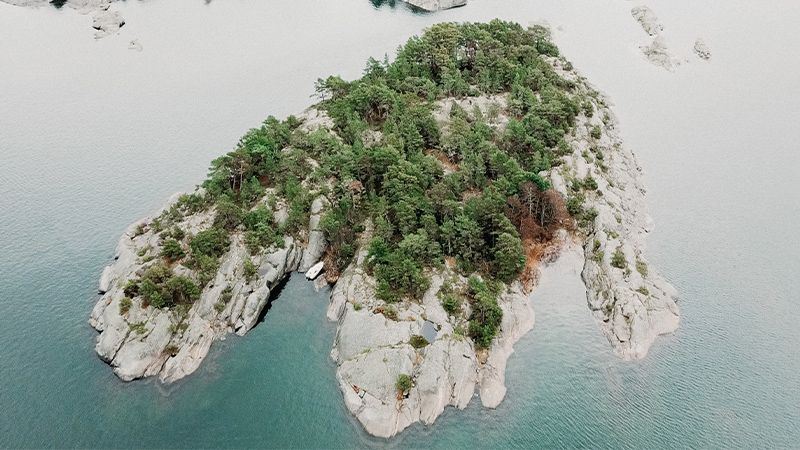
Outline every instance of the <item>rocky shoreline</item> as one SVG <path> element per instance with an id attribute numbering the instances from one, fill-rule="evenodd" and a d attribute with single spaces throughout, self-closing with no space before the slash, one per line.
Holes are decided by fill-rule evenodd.
<path id="1" fill-rule="evenodd" d="M 89 15 L 92 19 L 92 27 L 95 31 L 95 38 L 99 39 L 116 33 L 125 25 L 125 21 L 121 14 L 117 11 L 110 10 L 111 5 L 115 0 L 66 0 L 56 7 L 60 8 L 67 6 L 82 15 Z M 25 7 L 48 7 L 56 4 L 48 0 L 0 0 L 11 5 Z"/>
<path id="2" fill-rule="evenodd" d="M 341 273 L 329 279 L 334 283 L 326 318 L 338 324 L 331 354 L 346 407 L 372 435 L 389 438 L 414 423 L 432 424 L 447 406 L 465 409 L 477 389 L 484 407 L 496 408 L 506 395 L 505 368 L 515 343 L 533 328 L 535 317 L 528 291 L 535 286 L 535 275 L 529 284 L 516 281 L 503 284 L 495 300 L 503 313 L 498 332 L 487 349 L 475 344 L 467 331 L 472 304 L 464 302 L 445 310 L 443 299 L 449 292 L 468 292 L 475 278 L 461 275 L 452 260 L 425 270 L 430 283 L 418 301 L 405 298 L 390 303 L 379 298 L 377 282 L 368 267 L 368 246 L 373 230 L 372 221 L 365 220 L 355 243 L 355 257 Z M 302 181 L 314 198 L 309 207 L 307 226 L 258 252 L 248 250 L 243 231 L 231 230 L 230 244 L 194 303 L 183 308 L 157 308 L 127 297 L 131 279 L 140 279 L 163 258 L 166 244 L 160 218 L 179 208 L 171 224 L 182 231 L 177 246 L 212 227 L 218 207 L 192 212 L 180 210 L 184 197 L 174 196 L 159 214 L 132 224 L 119 241 L 114 262 L 102 272 L 99 289 L 102 295 L 91 313 L 90 324 L 100 332 L 95 351 L 125 381 L 156 375 L 162 383 L 171 383 L 196 371 L 214 342 L 229 333 L 244 335 L 255 326 L 277 284 L 294 271 L 303 272 L 325 260 L 328 245 L 321 221 L 330 204 L 325 195 L 329 188 L 309 177 Z M 644 189 L 635 155 L 623 146 L 614 129 L 615 122 L 605 100 L 562 58 L 541 56 L 584 102 L 566 142 L 569 149 L 549 171 L 540 174 L 574 207 L 579 229 L 560 229 L 541 265 L 557 259 L 560 248 L 573 249 L 576 241 L 583 247 L 582 277 L 587 289 L 587 302 L 599 326 L 618 355 L 626 359 L 643 358 L 658 335 L 673 332 L 680 322 L 675 291 L 644 258 L 644 240 L 651 227 L 644 200 Z M 473 97 L 440 99 L 433 104 L 432 115 L 445 134 L 455 105 L 473 121 L 477 116 L 492 117 L 487 126 L 501 133 L 510 122 L 508 93 Z M 276 226 L 284 224 L 292 212 L 275 189 L 268 189 L 253 208 L 267 209 Z M 297 118 L 301 128 L 309 132 L 320 129 L 335 135 L 333 122 L 324 111 L 312 107 Z M 199 272 L 176 261 L 170 271 L 191 280 L 203 280 Z M 367 129 L 363 142 L 379 142 L 382 133 Z M 200 200 L 206 193 L 201 189 L 191 195 Z M 315 168 L 319 163 L 309 159 L 305 162 Z M 440 160 L 444 174 L 451 169 Z"/>

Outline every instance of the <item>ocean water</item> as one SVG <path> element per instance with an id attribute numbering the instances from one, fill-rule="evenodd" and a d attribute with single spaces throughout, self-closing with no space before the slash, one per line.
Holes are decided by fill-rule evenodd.
<path id="1" fill-rule="evenodd" d="M 360 0 L 234 1 L 154 0 L 116 5 L 127 21 L 120 35 L 95 41 L 88 18 L 65 8 L 25 9 L 0 3 L 0 447 L 371 447 L 796 448 L 800 446 L 800 319 L 798 312 L 800 224 L 800 128 L 797 124 L 800 4 L 793 1 L 752 2 L 738 1 L 645 0 L 662 20 L 669 49 L 686 61 L 672 74 L 647 63 L 637 49 L 649 40 L 630 16 L 631 1 L 472 0 L 467 7 L 435 14 L 416 14 L 400 3 Z M 645 360 L 626 363 L 615 358 L 589 315 L 581 285 L 574 276 L 547 276 L 533 296 L 537 326 L 517 344 L 507 369 L 508 398 L 495 410 L 484 410 L 476 398 L 465 411 L 448 409 L 433 426 L 416 425 L 390 441 L 368 437 L 344 408 L 328 354 L 336 328 L 324 318 L 328 291 L 317 292 L 299 276 L 292 276 L 260 324 L 243 339 L 233 336 L 216 345 L 196 374 L 170 387 L 150 381 L 121 383 L 93 353 L 95 332 L 86 324 L 102 267 L 111 260 L 117 237 L 129 223 L 154 210 L 173 192 L 190 189 L 203 178 L 209 161 L 233 146 L 240 135 L 270 114 L 282 117 L 309 106 L 315 78 L 329 74 L 357 77 L 369 56 L 381 57 L 430 24 L 446 20 L 487 20 L 496 16 L 524 24 L 548 21 L 565 56 L 613 101 L 623 139 L 640 157 L 656 227 L 649 240 L 649 259 L 681 291 L 682 324 L 677 334 L 660 339 Z M 692 43 L 703 36 L 714 55 L 705 63 L 691 55 Z M 142 43 L 142 53 L 126 49 L 133 38 Z"/>

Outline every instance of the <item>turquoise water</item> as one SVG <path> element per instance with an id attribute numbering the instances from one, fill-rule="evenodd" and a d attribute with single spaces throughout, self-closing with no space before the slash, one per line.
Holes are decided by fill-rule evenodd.
<path id="1" fill-rule="evenodd" d="M 711 64 L 692 63 L 669 75 L 640 60 L 636 47 L 641 37 L 623 2 L 472 1 L 469 6 L 437 15 L 416 15 L 404 7 L 366 1 L 215 2 L 177 1 L 129 2 L 119 7 L 128 22 L 121 35 L 94 42 L 87 18 L 65 10 L 16 8 L 0 3 L 0 421 L 0 447 L 582 447 L 599 448 L 796 447 L 800 446 L 800 330 L 797 311 L 800 198 L 796 190 L 800 135 L 793 113 L 800 98 L 793 52 L 800 45 L 792 24 L 800 22 L 800 7 L 779 1 L 768 10 L 743 2 L 712 3 L 702 11 L 692 11 L 691 2 L 653 3 L 677 50 L 702 34 L 715 51 Z M 357 77 L 367 56 L 388 54 L 404 39 L 437 20 L 483 20 L 497 16 L 525 23 L 546 19 L 556 28 L 555 38 L 570 60 L 614 100 L 624 140 L 636 150 L 644 167 L 656 229 L 650 238 L 650 259 L 681 292 L 682 324 L 676 335 L 660 339 L 644 361 L 631 363 L 616 360 L 588 314 L 580 284 L 547 278 L 533 297 L 537 327 L 517 344 L 507 371 L 508 397 L 496 410 L 483 410 L 476 398 L 464 412 L 448 409 L 432 427 L 416 425 L 390 441 L 367 437 L 344 409 L 328 354 L 336 328 L 324 318 L 327 296 L 296 276 L 288 282 L 261 323 L 245 337 L 217 343 L 198 373 L 175 385 L 161 386 L 151 381 L 121 383 L 93 353 L 95 332 L 86 324 L 101 269 L 111 259 L 116 241 L 124 226 L 158 207 L 173 191 L 189 189 L 202 178 L 209 160 L 232 146 L 243 131 L 271 113 L 282 116 L 307 107 L 316 77 L 333 72 Z M 127 50 L 128 41 L 135 38 L 145 47 L 142 53 Z"/>

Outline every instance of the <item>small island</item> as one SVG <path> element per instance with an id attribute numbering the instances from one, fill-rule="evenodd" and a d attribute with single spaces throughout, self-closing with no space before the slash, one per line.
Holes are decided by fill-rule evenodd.
<path id="1" fill-rule="evenodd" d="M 534 313 L 528 295 L 535 288 L 540 267 L 557 259 L 564 251 L 578 251 L 589 308 L 618 356 L 628 359 L 643 358 L 658 335 L 673 332 L 680 322 L 675 291 L 644 258 L 644 236 L 650 228 L 638 163 L 614 132 L 615 122 L 605 100 L 559 53 L 547 30 L 497 20 L 483 24 L 437 24 L 400 47 L 393 61 L 369 59 L 361 79 L 350 82 L 334 76 L 317 81 L 318 104 L 283 121 L 272 117 L 246 133 L 233 151 L 213 161 L 207 178 L 195 192 L 174 196 L 158 214 L 132 224 L 120 239 L 113 264 L 104 270 L 100 283 L 101 298 L 91 313 L 90 324 L 100 332 L 95 350 L 123 381 L 153 376 L 168 384 L 196 371 L 214 342 L 229 333 L 245 334 L 255 326 L 276 287 L 293 271 L 333 285 L 327 316 L 339 326 L 331 353 L 346 406 L 370 434 L 389 438 L 415 422 L 433 423 L 448 405 L 464 409 L 478 388 L 483 406 L 496 407 L 505 396 L 505 365 L 516 341 L 534 327 Z"/>

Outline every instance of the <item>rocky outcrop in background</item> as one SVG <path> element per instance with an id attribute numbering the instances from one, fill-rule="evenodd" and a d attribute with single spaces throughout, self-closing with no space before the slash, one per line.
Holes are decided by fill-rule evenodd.
<path id="1" fill-rule="evenodd" d="M 90 15 L 92 19 L 92 26 L 95 30 L 95 38 L 99 39 L 118 32 L 125 25 L 125 21 L 119 12 L 110 10 L 111 4 L 118 0 L 66 0 L 57 7 L 61 8 L 66 6 L 74 10 L 83 15 Z M 48 0 L 0 0 L 4 2 L 15 6 L 30 7 L 38 7 L 55 5 L 55 3 Z"/>
<path id="2" fill-rule="evenodd" d="M 403 0 L 411 5 L 424 10 L 432 12 L 447 9 L 458 7 L 466 5 L 467 0 Z"/>

